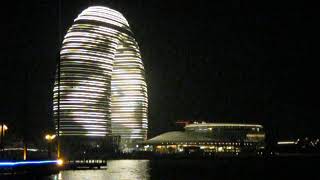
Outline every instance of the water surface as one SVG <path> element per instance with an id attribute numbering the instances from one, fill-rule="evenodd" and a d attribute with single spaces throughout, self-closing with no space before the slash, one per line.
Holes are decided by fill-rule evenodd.
<path id="1" fill-rule="evenodd" d="M 320 178 L 318 167 L 320 161 L 319 157 L 315 158 L 313 157 L 305 158 L 299 157 L 293 158 L 289 157 L 287 158 L 279 158 L 265 159 L 261 158 L 257 159 L 253 158 L 237 159 L 214 159 L 182 160 L 169 159 L 147 160 L 109 160 L 107 163 L 108 167 L 103 169 L 75 170 L 69 170 L 61 171 L 59 174 L 51 176 L 50 179 L 57 180 L 199 180 L 219 180 L 250 179 L 254 180 L 287 179 L 291 180 L 296 179 L 300 179 L 297 177 L 304 177 L 301 179 L 315 180 Z"/>
<path id="2" fill-rule="evenodd" d="M 111 160 L 107 162 L 107 168 L 98 169 L 90 170 L 68 170 L 62 171 L 58 174 L 53 176 L 52 178 L 56 180 L 149 180 L 149 160 Z"/>

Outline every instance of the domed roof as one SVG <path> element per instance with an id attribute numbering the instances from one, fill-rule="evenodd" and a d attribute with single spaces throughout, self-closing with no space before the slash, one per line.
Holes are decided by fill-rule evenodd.
<path id="1" fill-rule="evenodd" d="M 213 139 L 205 136 L 206 135 L 196 133 L 188 132 L 177 131 L 173 131 L 171 132 L 167 132 L 159 135 L 153 138 L 146 141 L 146 143 L 154 144 L 170 142 L 194 142 L 213 141 Z"/>

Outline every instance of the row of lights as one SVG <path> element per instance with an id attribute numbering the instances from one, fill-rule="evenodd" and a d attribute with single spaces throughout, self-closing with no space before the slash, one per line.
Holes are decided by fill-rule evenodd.
<path id="1" fill-rule="evenodd" d="M 181 143 L 183 142 L 178 143 L 170 142 L 169 143 L 167 142 L 165 143 L 163 142 L 160 144 L 165 145 L 176 145 L 191 144 L 207 145 L 241 145 L 241 143 L 222 142 L 217 142 L 219 143 L 213 142 L 189 142 Z M 247 146 L 252 145 L 254 144 L 252 143 L 243 143 L 243 145 Z"/>

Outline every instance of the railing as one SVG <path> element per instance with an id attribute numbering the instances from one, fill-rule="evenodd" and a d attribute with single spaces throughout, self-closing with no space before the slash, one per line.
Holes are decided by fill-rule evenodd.
<path id="1" fill-rule="evenodd" d="M 86 168 L 93 168 L 97 167 L 99 169 L 103 166 L 107 166 L 107 160 L 101 159 L 83 159 L 81 160 L 69 160 L 65 161 L 65 168 L 69 169 Z"/>

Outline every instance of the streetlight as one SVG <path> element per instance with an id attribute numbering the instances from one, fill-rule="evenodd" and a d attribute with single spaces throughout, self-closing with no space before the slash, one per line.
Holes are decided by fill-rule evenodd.
<path id="1" fill-rule="evenodd" d="M 5 131 L 9 129 L 8 128 L 2 121 L 0 128 L 0 143 L 1 155 L 1 157 L 4 150 L 4 139 Z"/>
<path id="2" fill-rule="evenodd" d="M 56 135 L 53 135 L 47 134 L 45 137 L 46 140 L 51 141 L 54 139 L 55 139 Z"/>
<path id="3" fill-rule="evenodd" d="M 48 134 L 46 135 L 45 136 L 46 141 L 47 139 L 48 145 L 48 158 L 51 158 L 51 144 L 53 143 L 51 143 L 56 137 L 56 135 L 52 135 Z"/>
<path id="4" fill-rule="evenodd" d="M 3 123 L 0 127 L 0 132 L 2 135 L 2 128 L 3 130 L 3 135 L 5 135 L 5 131 L 9 130 L 8 129 L 8 127 L 4 124 Z"/>

